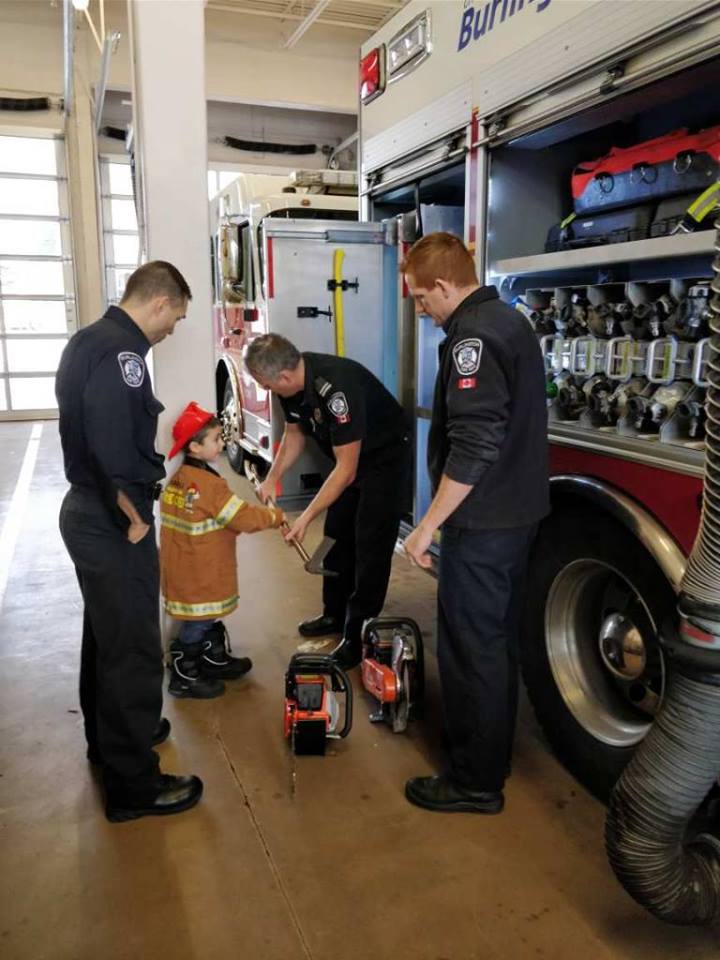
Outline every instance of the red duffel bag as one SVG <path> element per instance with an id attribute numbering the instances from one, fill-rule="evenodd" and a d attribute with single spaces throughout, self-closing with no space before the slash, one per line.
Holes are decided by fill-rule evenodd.
<path id="1" fill-rule="evenodd" d="M 577 213 L 588 213 L 660 199 L 684 193 L 701 192 L 718 178 L 720 171 L 720 126 L 716 126 L 691 134 L 686 127 L 627 148 L 612 148 L 606 156 L 596 160 L 579 163 L 572 175 L 572 188 L 574 208 Z"/>

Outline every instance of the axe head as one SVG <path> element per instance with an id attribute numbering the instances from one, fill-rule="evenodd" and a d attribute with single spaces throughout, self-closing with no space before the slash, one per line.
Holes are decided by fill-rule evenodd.
<path id="1" fill-rule="evenodd" d="M 332 537 L 325 536 L 310 558 L 304 566 L 305 570 L 309 573 L 324 576 L 338 576 L 339 574 L 335 571 L 325 569 L 322 564 L 324 560 L 336 542 Z"/>
<path id="2" fill-rule="evenodd" d="M 259 488 L 260 482 L 257 473 L 256 467 L 246 459 L 243 465 L 244 472 L 246 477 L 257 491 L 258 486 Z"/>

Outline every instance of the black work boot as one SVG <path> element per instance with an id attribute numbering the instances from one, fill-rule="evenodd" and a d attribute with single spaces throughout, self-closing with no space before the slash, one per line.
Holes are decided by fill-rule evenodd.
<path id="1" fill-rule="evenodd" d="M 359 665 L 362 659 L 362 647 L 361 634 L 363 621 L 354 619 L 346 621 L 344 635 L 339 645 L 330 654 L 342 669 L 350 669 Z"/>
<path id="2" fill-rule="evenodd" d="M 237 658 L 230 655 L 230 647 L 229 638 L 224 624 L 218 621 L 207 632 L 203 641 L 202 670 L 206 677 L 227 680 L 241 678 L 252 668 L 252 662 L 250 658 L 244 657 Z"/>
<path id="3" fill-rule="evenodd" d="M 483 814 L 499 814 L 505 805 L 502 791 L 479 791 L 467 789 L 456 785 L 448 776 L 425 776 L 412 778 L 406 782 L 405 795 L 408 800 L 415 805 L 436 812 L 463 812 Z"/>
<path id="4" fill-rule="evenodd" d="M 140 792 L 115 789 L 106 793 L 106 816 L 110 822 L 122 822 L 146 816 L 160 816 L 176 814 L 192 808 L 200 800 L 203 790 L 203 782 L 196 776 L 180 776 L 159 774 L 157 783 L 151 790 Z"/>
<path id="5" fill-rule="evenodd" d="M 342 628 L 342 622 L 337 618 L 323 614 L 314 618 L 309 619 L 302 622 L 298 625 L 298 631 L 301 636 L 309 638 L 323 636 L 334 633 L 338 633 Z"/>
<path id="6" fill-rule="evenodd" d="M 210 699 L 223 695 L 225 688 L 221 681 L 204 674 L 202 655 L 202 644 L 182 645 L 174 641 L 170 648 L 172 659 L 171 676 L 167 692 L 176 697 L 185 698 Z"/>

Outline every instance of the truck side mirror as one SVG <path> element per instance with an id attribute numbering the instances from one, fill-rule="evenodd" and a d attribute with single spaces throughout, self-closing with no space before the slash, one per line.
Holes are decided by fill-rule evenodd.
<path id="1" fill-rule="evenodd" d="M 219 241 L 218 245 L 222 286 L 222 297 L 225 302 L 230 303 L 242 302 L 245 298 L 243 267 L 237 224 L 225 223 L 219 227 Z"/>

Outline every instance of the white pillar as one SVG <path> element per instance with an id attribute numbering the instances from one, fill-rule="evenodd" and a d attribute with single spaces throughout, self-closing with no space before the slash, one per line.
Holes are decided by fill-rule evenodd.
<path id="1" fill-rule="evenodd" d="M 135 154 L 144 215 L 145 247 L 148 260 L 162 259 L 174 263 L 189 283 L 193 297 L 185 320 L 178 325 L 174 334 L 153 349 L 155 393 L 166 409 L 159 426 L 158 449 L 166 454 L 171 442 L 170 428 L 180 411 L 191 399 L 210 410 L 215 409 L 214 367 L 207 181 L 207 135 L 204 50 L 204 0 L 128 0 L 132 63 Z"/>
<path id="2" fill-rule="evenodd" d="M 76 33 L 72 80 L 74 91 L 70 115 L 66 121 L 65 133 L 69 198 L 70 202 L 70 225 L 72 237 L 78 326 L 86 326 L 99 318 L 105 311 L 103 274 L 104 260 L 102 256 L 100 214 L 96 173 L 98 165 L 97 146 L 93 116 L 92 77 L 85 45 Z"/>

